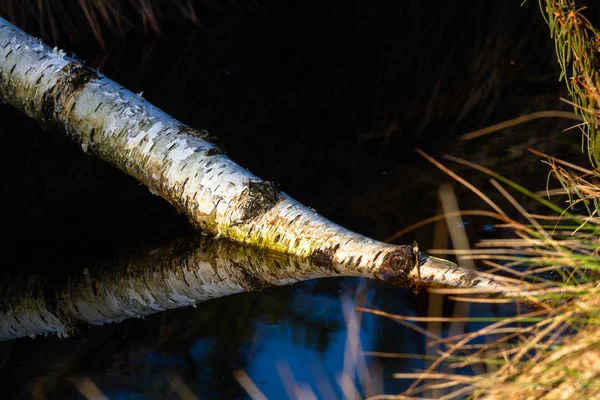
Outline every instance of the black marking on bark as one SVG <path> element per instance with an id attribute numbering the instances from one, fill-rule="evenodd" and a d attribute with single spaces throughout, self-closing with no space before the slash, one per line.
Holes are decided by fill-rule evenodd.
<path id="1" fill-rule="evenodd" d="M 259 276 L 253 274 L 243 266 L 234 262 L 231 263 L 238 269 L 242 276 L 242 281 L 237 283 L 243 286 L 246 291 L 250 292 L 261 291 L 270 285 L 270 284 Z"/>
<path id="2" fill-rule="evenodd" d="M 459 278 L 460 286 L 463 287 L 472 287 L 480 283 L 481 281 L 480 277 L 475 273 L 473 272 L 468 272 L 464 274 Z"/>
<path id="3" fill-rule="evenodd" d="M 186 274 L 182 272 L 181 271 L 180 278 L 181 279 L 182 279 L 188 287 L 192 287 L 188 281 L 187 282 Z M 185 266 L 186 268 L 187 270 L 187 262 Z"/>
<path id="4" fill-rule="evenodd" d="M 41 320 L 46 324 L 48 324 L 48 321 L 43 314 L 41 314 L 39 315 Z"/>
<path id="5" fill-rule="evenodd" d="M 207 130 L 201 129 L 194 129 L 188 126 L 180 125 L 176 128 L 178 129 L 177 134 L 186 134 L 197 137 L 212 144 L 214 148 L 206 150 L 205 155 L 210 156 L 220 154 L 227 154 L 227 151 L 219 141 L 217 137 L 210 134 Z"/>
<path id="6" fill-rule="evenodd" d="M 59 299 L 57 299 L 56 294 L 50 289 L 48 284 L 48 286 L 43 288 L 43 294 L 46 307 L 49 313 L 56 317 L 57 319 L 62 320 L 63 317 L 60 309 L 59 308 Z"/>
<path id="7" fill-rule="evenodd" d="M 12 74 L 14 70 L 15 69 L 17 64 L 15 63 L 11 69 L 9 73 Z"/>
<path id="8" fill-rule="evenodd" d="M 195 129 L 185 125 L 180 125 L 176 128 L 178 128 L 178 134 L 183 134 L 183 133 L 198 137 L 202 139 L 207 141 L 211 141 L 212 139 L 216 139 L 216 137 L 210 135 L 210 134 L 207 130 L 201 129 Z"/>
<path id="9" fill-rule="evenodd" d="M 337 244 L 326 249 L 318 249 L 313 251 L 309 258 L 311 262 L 319 267 L 327 269 L 335 272 L 340 273 L 338 269 L 336 268 L 334 260 L 335 254 L 341 245 Z"/>
<path id="10" fill-rule="evenodd" d="M 408 277 L 409 273 L 415 266 L 415 261 L 417 258 L 413 252 L 412 246 L 408 245 L 400 246 L 395 250 L 386 254 L 383 259 L 381 266 L 378 272 L 375 273 L 376 277 L 388 283 L 404 287 L 410 287 L 411 283 Z"/>
<path id="11" fill-rule="evenodd" d="M 217 155 L 224 154 L 223 150 L 221 148 L 215 147 L 214 147 L 207 149 L 204 153 L 205 156 L 213 156 Z"/>
<path id="12" fill-rule="evenodd" d="M 47 285 L 44 291 L 44 296 L 47 311 L 57 319 L 65 326 L 67 335 L 71 335 L 76 334 L 89 328 L 90 324 L 86 321 L 79 318 L 70 311 L 68 305 L 70 301 L 69 299 L 62 296 L 59 291 L 57 291 L 55 286 Z"/>
<path id="13" fill-rule="evenodd" d="M 323 268 L 332 269 L 333 264 L 332 253 L 328 250 L 322 251 L 324 250 L 314 250 L 309 259 L 316 265 Z"/>
<path id="14" fill-rule="evenodd" d="M 244 184 L 246 187 L 241 195 L 246 197 L 244 204 L 242 207 L 242 216 L 240 222 L 244 223 L 248 221 L 263 215 L 276 205 L 281 199 L 277 189 L 273 183 L 265 181 L 258 181 L 250 180 Z"/>
<path id="15" fill-rule="evenodd" d="M 54 86 L 44 92 L 42 99 L 41 113 L 46 129 L 64 130 L 59 121 L 60 111 L 66 102 L 70 101 L 74 95 L 81 91 L 87 84 L 90 80 L 99 78 L 97 73 L 88 67 L 73 62 L 64 66 L 59 74 L 59 77 Z"/>

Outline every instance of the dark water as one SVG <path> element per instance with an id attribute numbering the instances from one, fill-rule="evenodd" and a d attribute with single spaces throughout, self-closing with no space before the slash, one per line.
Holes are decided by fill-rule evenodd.
<path id="1" fill-rule="evenodd" d="M 413 150 L 417 146 L 437 156 L 447 151 L 483 164 L 539 190 L 545 187 L 546 167 L 524 150 L 530 146 L 559 156 L 579 153 L 577 133 L 559 134 L 570 123 L 552 120 L 510 129 L 471 144 L 457 144 L 455 136 L 501 120 L 544 109 L 569 109 L 557 99 L 564 95 L 547 30 L 535 3 L 471 2 L 462 9 L 453 4 L 434 10 L 429 2 L 394 2 L 375 4 L 359 2 L 333 2 L 325 6 L 261 3 L 200 9 L 198 26 L 186 23 L 167 13 L 162 24 L 162 36 L 145 36 L 143 28 L 130 27 L 123 41 L 106 33 L 106 54 L 97 47 L 91 34 L 55 43 L 102 69 L 106 74 L 192 127 L 205 128 L 218 137 L 234 160 L 334 221 L 380 241 L 403 228 L 436 213 L 438 186 L 449 179 L 422 160 Z M 83 398 L 77 387 L 91 381 L 110 399 L 187 398 L 173 390 L 180 378 L 199 399 L 247 398 L 232 371 L 243 369 L 268 398 L 286 398 L 293 387 L 286 365 L 297 383 L 310 387 L 318 398 L 328 398 L 327 386 L 337 399 L 344 397 L 336 378 L 343 371 L 345 344 L 354 331 L 348 328 L 343 309 L 354 301 L 395 314 L 427 316 L 429 296 L 358 279 L 324 279 L 258 293 L 236 295 L 188 308 L 92 329 L 77 337 L 24 339 L 0 343 L 1 380 L 8 398 Z M 3 188 L 1 225 L 9 237 L 3 245 L 6 269 L 56 275 L 127 251 L 130 247 L 194 233 L 182 217 L 132 179 L 86 155 L 68 141 L 42 131 L 31 121 L 1 106 Z M 359 338 L 364 351 L 421 354 L 426 351 L 424 337 L 408 327 L 363 313 Z M 390 375 L 425 367 L 424 360 L 366 357 L 372 389 L 352 374 L 360 395 L 402 392 L 408 384 Z M 433 246 L 433 229 L 430 225 L 396 241 L 407 244 L 416 237 L 424 250 Z M 469 220 L 464 226 L 473 241 L 490 235 L 489 221 Z M 464 209 L 485 207 L 475 196 L 457 186 L 458 202 Z M 471 315 L 502 315 L 511 309 L 472 304 Z M 490 189 L 485 177 L 455 166 L 474 184 Z M 443 314 L 451 315 L 455 304 L 445 299 Z M 469 331 L 480 325 L 468 324 Z"/>
<path id="2" fill-rule="evenodd" d="M 197 307 L 168 311 L 140 320 L 129 320 L 122 323 L 95 328 L 79 337 L 61 339 L 54 337 L 18 340 L 4 343 L 0 347 L 7 361 L 3 369 L 12 378 L 3 382 L 5 390 L 16 398 L 82 398 L 75 387 L 82 378 L 90 379 L 108 398 L 178 398 L 170 382 L 173 376 L 180 377 L 198 398 L 246 398 L 245 393 L 233 378 L 232 371 L 242 368 L 268 398 L 286 398 L 286 389 L 294 389 L 282 369 L 288 367 L 296 383 L 307 385 L 321 398 L 327 398 L 328 391 L 323 389 L 324 382 L 339 399 L 343 397 L 336 378 L 344 371 L 344 356 L 348 338 L 359 333 L 362 350 L 414 354 L 425 353 L 423 337 L 409 328 L 369 314 L 363 314 L 360 330 L 349 329 L 345 319 L 342 301 L 354 300 L 357 293 L 366 296 L 366 305 L 403 315 L 427 315 L 427 296 L 415 296 L 406 291 L 356 279 L 323 279 L 258 294 L 242 294 L 201 304 Z M 355 368 L 366 362 L 371 383 L 370 394 L 398 392 L 406 388 L 406 381 L 391 379 L 391 373 L 424 368 L 425 363 L 418 359 L 387 359 L 360 355 L 358 364 L 350 363 Z M 501 309 L 477 306 L 474 312 L 480 315 L 502 315 Z M 483 325 L 469 324 L 468 329 L 474 329 Z M 361 380 L 353 379 L 357 386 Z"/>

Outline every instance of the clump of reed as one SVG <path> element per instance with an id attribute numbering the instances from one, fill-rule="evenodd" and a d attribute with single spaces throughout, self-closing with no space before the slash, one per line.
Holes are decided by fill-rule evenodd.
<path id="1" fill-rule="evenodd" d="M 431 293 L 443 294 L 457 302 L 454 317 L 422 316 L 417 322 L 428 322 L 428 329 L 415 328 L 428 336 L 428 348 L 434 349 L 434 361 L 423 371 L 394 374 L 396 378 L 413 380 L 409 390 L 399 395 L 376 396 L 372 398 L 398 399 L 419 396 L 450 399 L 468 396 L 472 398 L 600 398 L 600 282 L 600 196 L 599 173 L 532 150 L 544 158 L 558 187 L 554 189 L 547 188 L 543 193 L 534 193 L 483 167 L 452 157 L 447 158 L 473 167 L 491 176 L 491 182 L 519 213 L 522 218 L 512 218 L 487 196 L 471 186 L 495 211 L 478 213 L 496 219 L 496 228 L 510 231 L 512 236 L 478 241 L 473 249 L 465 248 L 464 241 L 459 238 L 464 232 L 450 232 L 455 250 L 430 250 L 434 254 L 454 254 L 463 265 L 477 260 L 499 279 L 520 289 L 517 296 L 490 297 L 468 289 L 430 289 Z M 550 215 L 528 213 L 499 181 L 537 200 L 549 208 Z M 482 303 L 502 305 L 513 310 L 513 314 L 496 317 L 469 316 L 469 306 Z M 457 226 L 452 220 L 462 214 L 455 205 L 436 218 L 447 218 L 450 231 Z M 444 338 L 438 330 L 430 330 L 437 323 L 458 324 L 462 330 L 450 329 Z M 410 318 L 364 309 L 397 321 L 411 322 Z M 439 167 L 463 183 L 469 185 L 445 166 L 422 153 Z M 470 332 L 464 325 L 473 322 L 485 322 L 485 326 Z M 567 205 L 550 202 L 548 198 L 565 200 Z M 442 199 L 442 203 L 457 205 L 455 199 Z"/>
<path id="2" fill-rule="evenodd" d="M 585 123 L 581 125 L 590 159 L 595 166 L 600 165 L 600 128 L 599 124 L 600 108 L 600 33 L 583 13 L 587 7 L 579 5 L 573 0 L 539 0 L 540 7 L 554 40 L 558 62 L 562 70 L 561 78 L 565 82 L 571 96 L 571 102 L 576 112 L 584 117 Z"/>

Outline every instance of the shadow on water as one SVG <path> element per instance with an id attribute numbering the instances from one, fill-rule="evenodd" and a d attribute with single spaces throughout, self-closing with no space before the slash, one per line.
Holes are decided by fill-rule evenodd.
<path id="1" fill-rule="evenodd" d="M 146 34 L 142 28 L 129 27 L 123 39 L 107 33 L 104 52 L 96 45 L 92 32 L 48 43 L 72 51 L 132 91 L 144 93 L 144 97 L 190 126 L 207 129 L 217 136 L 234 160 L 264 179 L 278 182 L 282 190 L 343 226 L 380 240 L 436 212 L 438 187 L 448 179 L 416 155 L 414 146 L 437 156 L 445 151 L 483 164 L 537 191 L 545 188 L 547 168 L 525 150 L 530 146 L 550 154 L 572 158 L 580 153 L 577 132 L 561 133 L 571 121 L 539 121 L 463 144 L 455 140 L 459 134 L 526 113 L 546 109 L 570 109 L 557 98 L 567 96 L 558 76 L 553 47 L 536 3 L 470 1 L 467 8 L 451 4 L 439 9 L 432 1 L 336 3 L 315 7 L 287 2 L 256 2 L 246 6 L 212 8 L 196 26 L 165 14 L 160 37 Z M 343 369 L 348 330 L 342 299 L 362 299 L 364 305 L 402 315 L 426 316 L 429 312 L 429 296 L 357 278 L 312 280 L 253 293 L 242 293 L 187 307 L 88 329 L 66 340 L 55 336 L 17 339 L 0 343 L 2 391 L 10 398 L 83 398 L 79 390 L 95 385 L 110 398 L 186 398 L 179 379 L 199 398 L 247 398 L 231 371 L 242 368 L 269 398 L 286 398 L 286 362 L 298 383 L 305 382 L 326 399 L 327 386 L 342 398 L 336 377 Z M 120 172 L 82 153 L 69 140 L 43 132 L 25 117 L 0 106 L 2 148 L 0 166 L 4 174 L 0 221 L 9 238 L 2 244 L 6 274 L 32 275 L 51 283 L 108 260 L 120 258 L 136 248 L 196 234 L 168 204 Z M 405 326 L 363 313 L 360 334 L 363 350 L 414 354 L 426 352 L 424 336 Z M 422 359 L 367 358 L 375 392 L 395 393 L 406 387 L 406 382 L 390 378 L 392 373 L 424 368 Z M 489 230 L 490 221 L 471 219 L 461 225 L 473 240 L 499 234 Z M 455 187 L 462 209 L 486 207 L 464 188 Z M 473 303 L 471 315 L 504 315 L 511 309 Z M 432 225 L 412 233 L 425 251 L 434 245 Z M 456 166 L 473 184 L 489 188 L 486 177 Z M 452 315 L 454 303 L 445 299 L 442 313 Z M 411 243 L 410 234 L 397 243 Z M 18 135 L 7 127 L 20 126 Z"/>

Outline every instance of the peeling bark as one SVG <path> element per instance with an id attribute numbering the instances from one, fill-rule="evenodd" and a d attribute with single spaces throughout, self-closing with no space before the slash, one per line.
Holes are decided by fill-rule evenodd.
<path id="1" fill-rule="evenodd" d="M 5 275 L 0 281 L 0 341 L 19 337 L 53 333 L 63 336 L 73 335 L 90 326 L 115 322 L 134 317 L 141 317 L 164 310 L 195 305 L 200 302 L 241 292 L 258 291 L 277 286 L 282 286 L 305 280 L 339 276 L 338 272 L 329 265 L 310 258 L 303 259 L 275 252 L 269 252 L 249 246 L 240 246 L 228 241 L 200 237 L 192 242 L 179 239 L 161 248 L 145 248 L 117 259 L 86 267 L 69 276 L 59 276 L 49 283 L 46 278 L 26 275 L 17 276 Z M 434 260 L 422 254 L 423 284 L 414 271 L 400 277 L 392 270 L 383 269 L 380 273 L 392 275 L 381 279 L 401 279 L 403 285 L 415 286 L 421 284 L 433 285 L 452 284 L 453 279 L 443 280 L 454 276 L 460 269 L 448 268 L 447 264 L 436 266 Z M 465 285 L 493 289 L 494 281 L 480 280 Z M 400 247 L 410 257 L 414 256 L 409 248 Z M 373 278 L 370 274 L 356 275 Z"/>
<path id="2" fill-rule="evenodd" d="M 40 122 L 45 129 L 62 132 L 79 144 L 84 152 L 93 154 L 117 167 L 146 185 L 154 193 L 163 197 L 187 217 L 199 229 L 242 243 L 300 257 L 341 276 L 357 275 L 375 277 L 406 286 L 411 285 L 407 278 L 419 268 L 425 268 L 408 246 L 394 246 L 370 239 L 335 224 L 281 192 L 271 183 L 263 181 L 229 159 L 215 144 L 211 143 L 207 132 L 193 129 L 174 119 L 135 94 L 95 71 L 23 32 L 0 17 L 0 99 Z M 453 264 L 436 261 L 435 266 L 448 277 L 458 275 L 462 278 L 471 275 Z M 474 280 L 464 279 L 459 284 L 463 286 Z"/>

